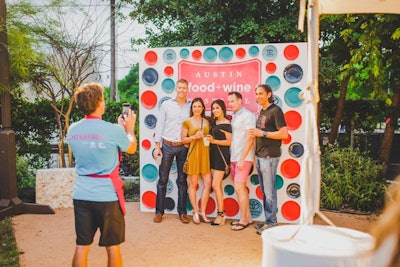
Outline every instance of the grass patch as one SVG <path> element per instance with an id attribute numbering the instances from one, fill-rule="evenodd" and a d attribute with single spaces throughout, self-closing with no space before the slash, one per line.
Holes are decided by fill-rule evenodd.
<path id="1" fill-rule="evenodd" d="M 16 243 L 14 232 L 13 230 L 11 218 L 6 218 L 0 221 L 0 266 L 5 267 L 19 267 L 19 254 Z"/>

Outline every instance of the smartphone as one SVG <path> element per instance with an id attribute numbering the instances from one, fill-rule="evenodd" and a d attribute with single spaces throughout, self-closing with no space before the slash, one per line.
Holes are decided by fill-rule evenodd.
<path id="1" fill-rule="evenodd" d="M 127 116 L 129 111 L 131 108 L 131 104 L 129 103 L 123 103 L 122 106 L 122 113 L 123 117 Z"/>

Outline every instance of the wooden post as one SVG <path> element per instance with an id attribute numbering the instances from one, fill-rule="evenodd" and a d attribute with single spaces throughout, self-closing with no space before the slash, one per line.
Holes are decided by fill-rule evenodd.
<path id="1" fill-rule="evenodd" d="M 0 220 L 7 216 L 11 216 L 26 213 L 55 214 L 54 210 L 49 205 L 40 205 L 24 203 L 17 197 L 16 163 L 15 134 L 11 127 L 10 87 L 9 78 L 9 66 L 8 43 L 6 23 L 6 5 L 5 0 L 0 0 L 0 30 L 0 44 L 0 90 L 1 94 L 0 98 L 1 110 L 1 121 L 2 129 L 0 129 Z"/>

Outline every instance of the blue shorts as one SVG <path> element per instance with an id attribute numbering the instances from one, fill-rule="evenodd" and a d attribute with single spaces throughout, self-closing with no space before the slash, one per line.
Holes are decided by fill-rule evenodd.
<path id="1" fill-rule="evenodd" d="M 100 233 L 99 246 L 111 246 L 120 244 L 125 241 L 125 221 L 124 216 L 120 208 L 118 201 L 106 202 L 98 202 L 79 200 L 74 199 L 73 202 L 74 206 L 76 241 L 76 245 L 88 245 L 92 244 L 94 236 L 97 230 L 100 229 Z"/>

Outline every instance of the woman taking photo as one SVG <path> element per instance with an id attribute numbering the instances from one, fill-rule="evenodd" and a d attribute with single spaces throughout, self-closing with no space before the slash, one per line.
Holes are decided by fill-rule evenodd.
<path id="1" fill-rule="evenodd" d="M 181 134 L 182 134 L 182 142 L 185 144 L 190 144 L 187 156 L 187 169 L 186 171 L 188 179 L 188 194 L 193 210 L 193 222 L 198 225 L 201 221 L 208 223 L 210 222 L 206 215 L 206 207 L 208 202 L 211 186 L 210 160 L 209 155 L 209 145 L 208 140 L 205 136 L 209 134 L 209 123 L 205 116 L 205 107 L 202 98 L 196 98 L 192 100 L 190 113 L 190 117 L 183 122 Z M 200 204 L 201 210 L 198 209 L 196 193 L 198 186 L 198 180 L 200 176 L 202 177 L 204 186 L 202 191 Z"/>
<path id="2" fill-rule="evenodd" d="M 229 174 L 230 158 L 230 152 L 229 152 L 232 134 L 232 128 L 230 122 L 226 116 L 226 107 L 224 101 L 219 99 L 212 102 L 211 108 L 213 120 L 211 126 L 210 135 L 207 136 L 210 142 L 210 163 L 212 179 L 212 187 L 216 196 L 218 212 L 215 220 L 211 222 L 211 226 L 221 226 L 225 224 L 222 180 Z"/>

